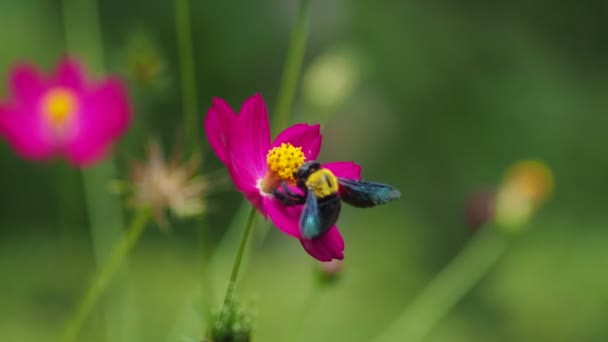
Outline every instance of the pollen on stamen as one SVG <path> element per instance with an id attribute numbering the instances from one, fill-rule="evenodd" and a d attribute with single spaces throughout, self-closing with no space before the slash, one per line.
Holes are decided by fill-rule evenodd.
<path id="1" fill-rule="evenodd" d="M 289 143 L 282 143 L 280 146 L 273 148 L 267 153 L 267 163 L 269 170 L 274 173 L 283 180 L 291 184 L 295 184 L 294 174 L 306 159 L 301 147 L 295 147 Z"/>

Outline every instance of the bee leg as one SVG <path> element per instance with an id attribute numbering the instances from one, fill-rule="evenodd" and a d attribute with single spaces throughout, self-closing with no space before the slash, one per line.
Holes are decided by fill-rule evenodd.
<path id="1" fill-rule="evenodd" d="M 277 189 L 273 190 L 273 195 L 286 206 L 290 206 L 304 204 L 306 200 L 306 197 L 300 194 L 295 193 L 290 190 L 287 185 L 283 180 L 282 185 L 283 192 L 279 192 Z"/>

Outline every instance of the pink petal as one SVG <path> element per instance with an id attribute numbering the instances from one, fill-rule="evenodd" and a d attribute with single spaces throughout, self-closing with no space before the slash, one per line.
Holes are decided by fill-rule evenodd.
<path id="1" fill-rule="evenodd" d="M 33 66 L 24 64 L 14 68 L 11 75 L 11 84 L 10 84 L 14 98 L 13 101 L 16 106 L 20 108 L 26 108 L 29 110 L 33 110 L 37 108 L 39 100 L 46 88 L 45 82 L 40 74 Z"/>
<path id="2" fill-rule="evenodd" d="M 274 197 L 263 196 L 264 203 L 264 207 L 268 214 L 268 215 L 275 226 L 284 233 L 299 239 L 301 238 L 299 226 L 299 220 L 302 210 L 302 206 L 285 206 Z"/>
<path id="3" fill-rule="evenodd" d="M 205 131 L 210 144 L 212 148 L 220 160 L 230 169 L 228 162 L 229 153 L 228 150 L 228 140 L 236 121 L 236 116 L 231 108 L 224 100 L 217 98 L 213 98 L 212 105 L 208 112 L 204 122 Z"/>
<path id="4" fill-rule="evenodd" d="M 256 190 L 246 191 L 242 192 L 244 196 L 258 211 L 262 216 L 266 219 L 268 215 L 264 200 L 265 197 L 261 195 L 259 189 L 254 189 Z"/>
<path id="5" fill-rule="evenodd" d="M 92 95 L 95 102 L 97 102 L 97 108 L 104 120 L 107 133 L 113 140 L 123 135 L 126 131 L 131 121 L 131 108 L 127 92 L 121 80 L 117 78 L 109 78 L 99 85 Z"/>
<path id="6" fill-rule="evenodd" d="M 328 169 L 333 172 L 335 176 L 348 179 L 361 180 L 361 166 L 352 162 L 348 162 L 342 161 L 340 162 L 334 162 L 328 163 L 323 165 L 323 167 Z"/>
<path id="7" fill-rule="evenodd" d="M 131 112 L 127 95 L 120 81 L 116 79 L 109 79 L 90 93 L 79 99 L 79 107 L 74 135 L 66 142 L 65 151 L 68 159 L 76 166 L 86 166 L 103 158 L 114 141 L 124 134 L 129 125 L 131 118 Z"/>
<path id="8" fill-rule="evenodd" d="M 0 106 L 0 136 L 3 136 L 16 152 L 20 156 L 27 159 L 42 160 L 51 158 L 56 150 L 55 145 L 52 140 L 46 133 L 39 118 L 29 111 L 14 111 Z"/>
<path id="9" fill-rule="evenodd" d="M 326 262 L 335 259 L 341 260 L 345 257 L 343 253 L 344 247 L 344 241 L 339 231 L 335 225 L 324 235 L 316 239 L 311 240 L 303 239 L 300 240 L 303 247 L 309 254 L 318 260 Z"/>
<path id="10" fill-rule="evenodd" d="M 257 189 L 257 182 L 264 177 L 267 167 L 266 156 L 270 147 L 270 130 L 267 111 L 262 98 L 258 93 L 245 102 L 241 110 L 234 128 L 231 133 L 229 150 L 231 167 L 229 170 L 237 188 L 241 191 L 247 192 Z"/>
<path id="11" fill-rule="evenodd" d="M 79 62 L 74 59 L 65 58 L 61 61 L 58 66 L 55 74 L 51 82 L 56 86 L 68 88 L 79 94 L 85 90 L 86 83 L 85 82 L 85 74 Z"/>
<path id="12" fill-rule="evenodd" d="M 320 133 L 320 125 L 311 125 L 300 123 L 302 124 L 296 124 L 282 131 L 275 140 L 272 146 L 274 147 L 279 146 L 283 143 L 290 143 L 294 146 L 301 147 L 306 157 L 306 160 L 315 160 L 319 153 L 321 145 L 322 137 Z"/>

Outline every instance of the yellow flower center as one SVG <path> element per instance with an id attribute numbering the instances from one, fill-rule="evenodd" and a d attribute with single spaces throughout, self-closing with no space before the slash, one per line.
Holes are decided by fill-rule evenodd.
<path id="1" fill-rule="evenodd" d="M 267 162 L 269 170 L 276 173 L 281 179 L 291 183 L 295 183 L 294 174 L 305 161 L 305 157 L 301 147 L 295 147 L 289 143 L 282 143 L 281 145 L 270 150 L 267 155 Z"/>
<path id="2" fill-rule="evenodd" d="M 77 108 L 77 101 L 75 96 L 72 91 L 64 88 L 57 88 L 49 91 L 45 96 L 43 102 L 43 110 L 48 123 L 55 129 L 61 129 L 65 127 L 66 123 L 73 119 L 74 114 Z"/>
<path id="3" fill-rule="evenodd" d="M 306 158 L 301 147 L 295 147 L 289 143 L 282 143 L 281 146 L 275 147 L 270 150 L 267 155 L 267 160 L 268 170 L 265 176 L 260 183 L 260 189 L 266 193 L 270 193 L 280 185 L 281 181 L 285 181 L 289 184 L 295 184 L 294 174 L 303 164 Z"/>

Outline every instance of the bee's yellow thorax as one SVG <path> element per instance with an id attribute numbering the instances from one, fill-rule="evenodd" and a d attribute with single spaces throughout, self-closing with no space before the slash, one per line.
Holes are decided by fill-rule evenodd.
<path id="1" fill-rule="evenodd" d="M 335 194 L 338 192 L 338 186 L 339 188 L 337 177 L 329 170 L 323 168 L 311 174 L 306 181 L 305 184 L 307 188 L 315 193 L 316 197 L 321 198 Z"/>

